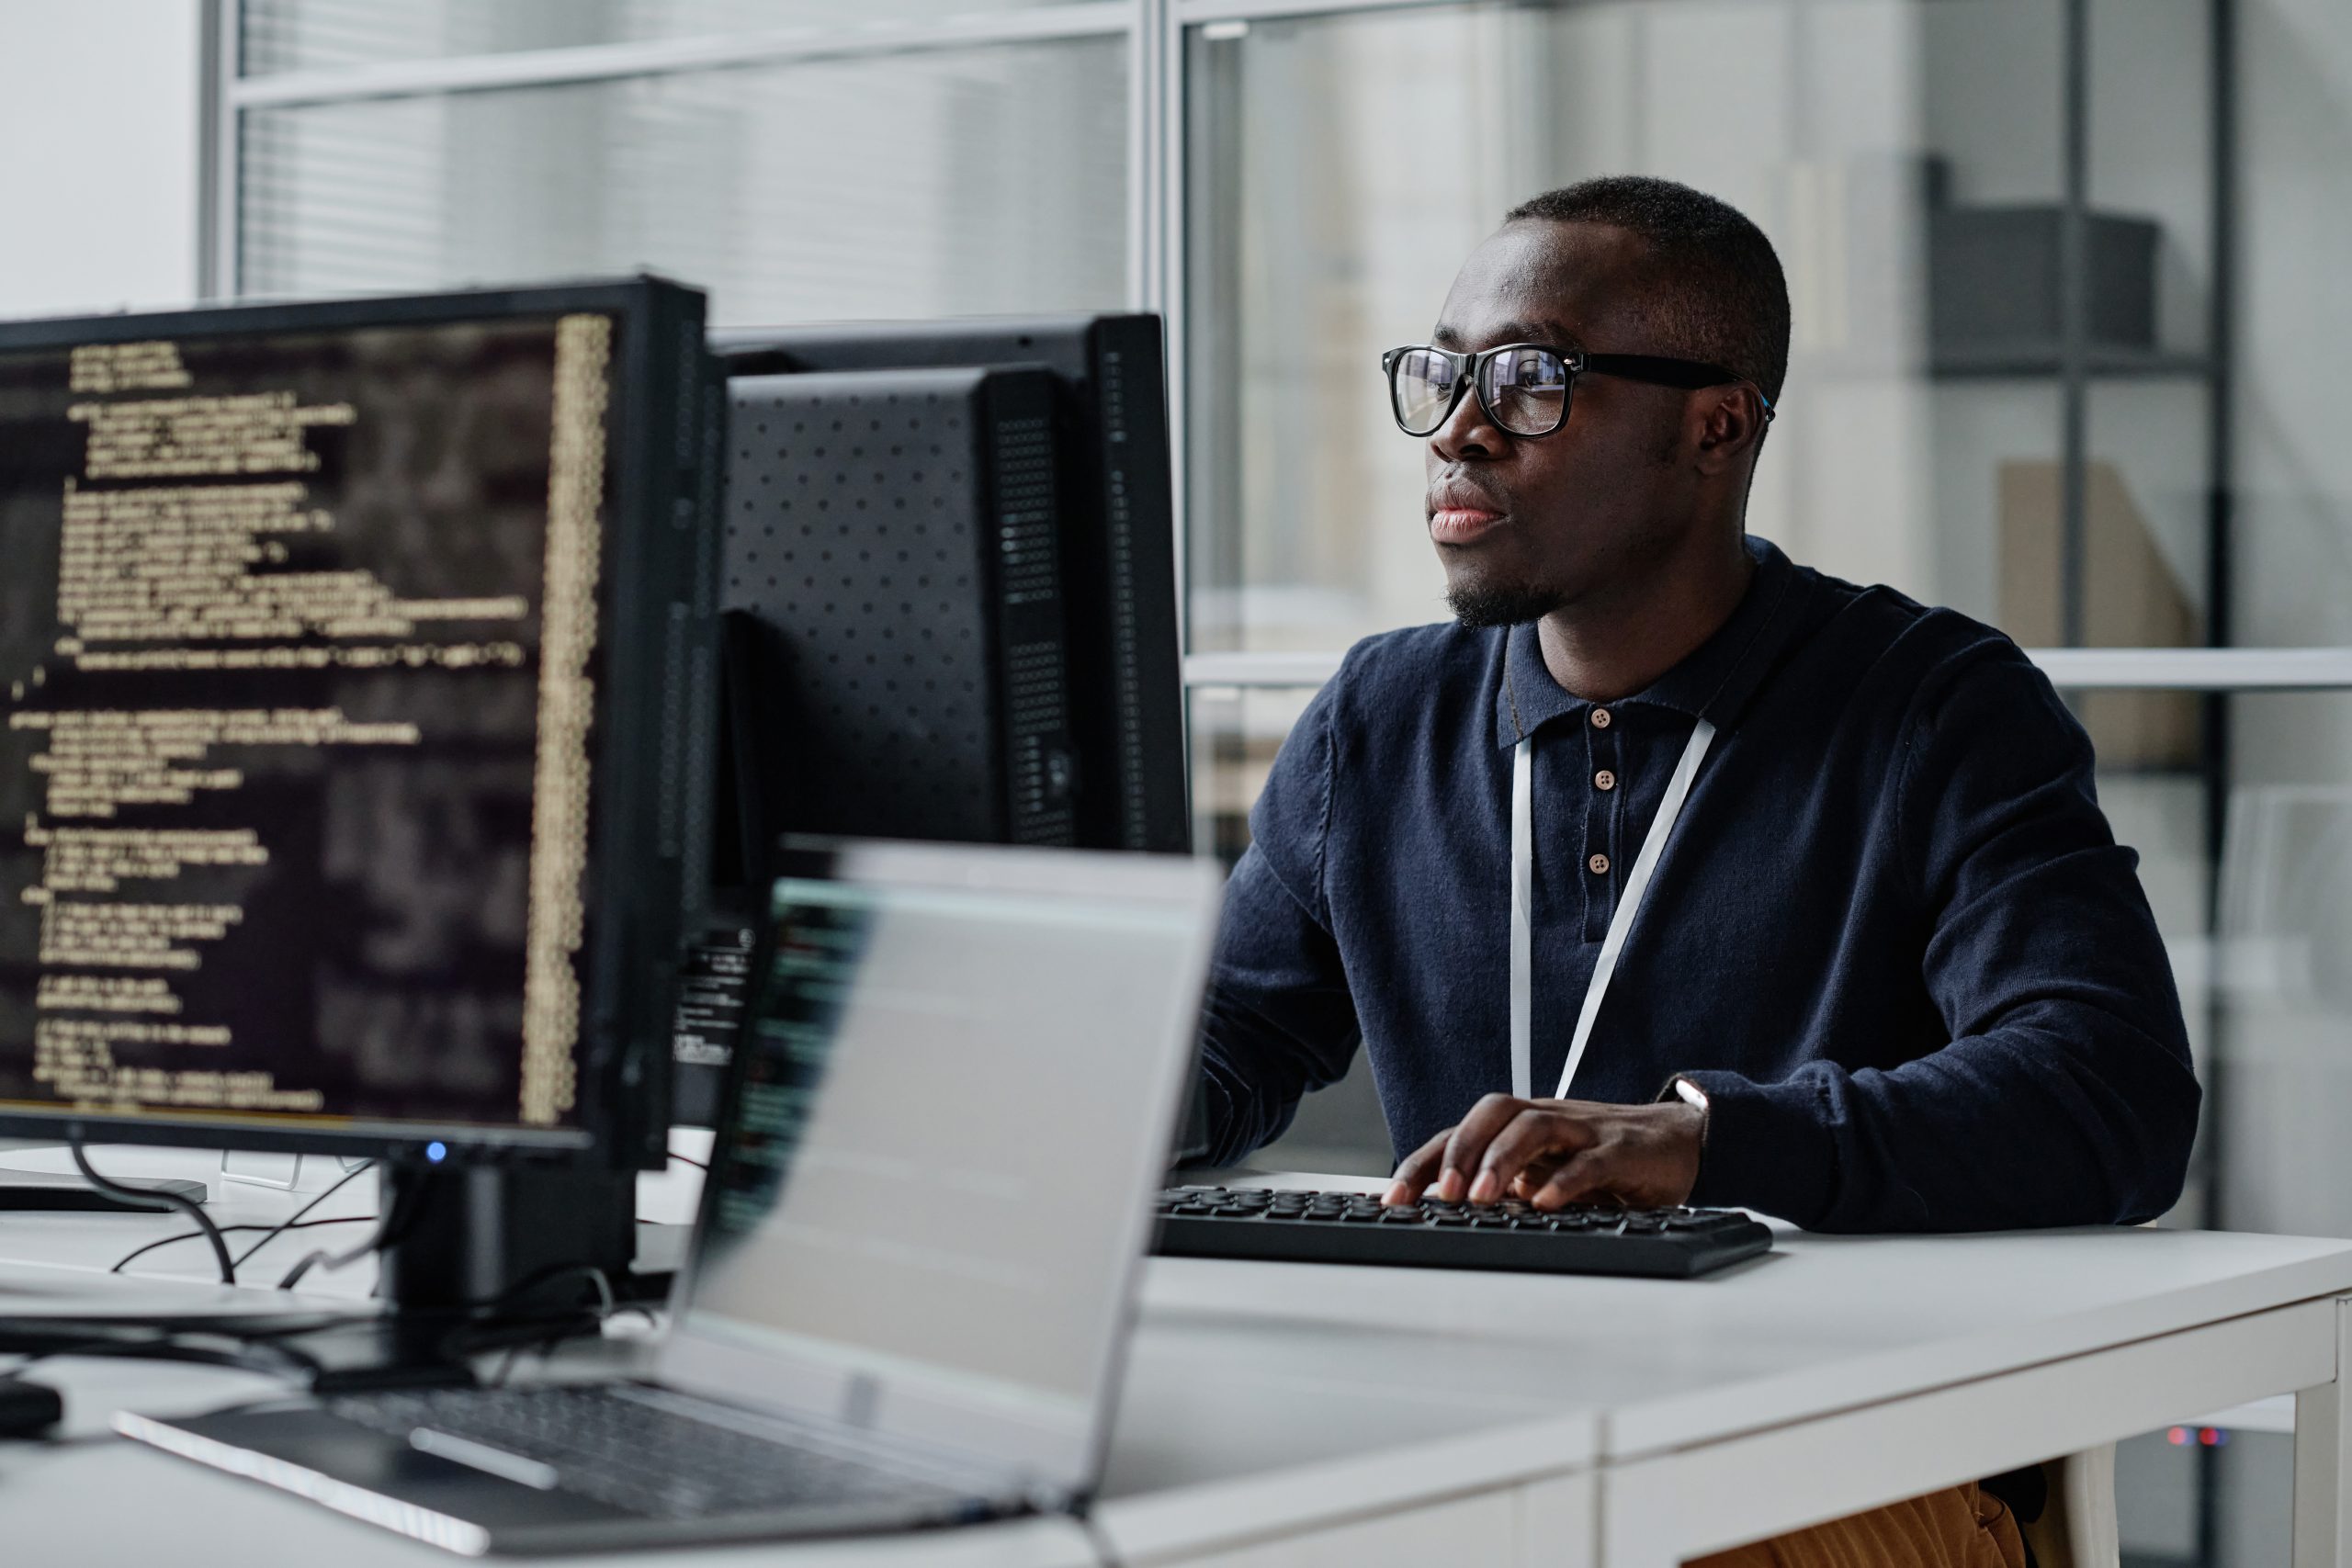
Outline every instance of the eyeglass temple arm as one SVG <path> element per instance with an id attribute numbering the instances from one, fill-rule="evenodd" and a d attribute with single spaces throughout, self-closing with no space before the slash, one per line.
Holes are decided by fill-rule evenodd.
<path id="1" fill-rule="evenodd" d="M 1580 355 L 1579 369 L 1689 389 L 1732 383 L 1754 385 L 1749 379 L 1717 365 L 1670 357 L 1631 354 L 1587 354 Z M 1768 420 L 1775 414 L 1773 401 L 1758 388 L 1758 395 Z"/>

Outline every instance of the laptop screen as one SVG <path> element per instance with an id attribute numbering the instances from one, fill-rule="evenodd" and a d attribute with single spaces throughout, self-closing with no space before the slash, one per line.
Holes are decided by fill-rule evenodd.
<path id="1" fill-rule="evenodd" d="M 1046 1427 L 1092 1425 L 1191 1052 L 1216 893 L 1214 872 L 1193 862 L 1043 852 L 878 846 L 844 852 L 829 876 L 787 875 L 774 885 L 772 949 L 704 1211 L 704 1235 L 682 1322 L 690 1336 L 846 1373 L 827 1397 L 838 1416 L 888 1426 L 869 1405 L 910 1386 Z"/>

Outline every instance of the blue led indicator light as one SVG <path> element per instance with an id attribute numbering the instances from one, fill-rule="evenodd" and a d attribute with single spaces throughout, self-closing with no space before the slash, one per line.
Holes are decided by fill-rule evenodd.
<path id="1" fill-rule="evenodd" d="M 432 1141 L 426 1146 L 424 1152 L 428 1162 L 437 1164 L 444 1160 L 447 1152 L 445 1145 L 439 1141 Z"/>

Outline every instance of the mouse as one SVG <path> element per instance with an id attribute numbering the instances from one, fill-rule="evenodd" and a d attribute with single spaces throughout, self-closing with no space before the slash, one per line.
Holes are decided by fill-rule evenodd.
<path id="1" fill-rule="evenodd" d="M 0 1376 L 0 1439 L 37 1438 L 58 1424 L 62 1416 L 62 1400 L 58 1391 L 48 1385 L 9 1376 Z"/>

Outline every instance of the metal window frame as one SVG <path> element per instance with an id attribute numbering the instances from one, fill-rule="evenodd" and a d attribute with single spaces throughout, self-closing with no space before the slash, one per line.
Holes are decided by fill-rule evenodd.
<path id="1" fill-rule="evenodd" d="M 1131 34 L 1136 29 L 1138 0 L 1079 0 L 1015 10 L 978 11 L 934 19 L 828 24 L 293 71 L 252 77 L 227 75 L 224 95 L 232 107 L 245 109 L 562 85 L 763 65 L 945 51 L 1002 44 Z"/>
<path id="2" fill-rule="evenodd" d="M 1477 0 L 1173 0 L 1179 25 L 1187 28 L 1220 22 L 1283 19 L 1333 14 L 1451 7 L 1474 3 Z"/>
<path id="3" fill-rule="evenodd" d="M 811 26 L 289 72 L 249 78 L 241 74 L 242 0 L 202 0 L 204 35 L 199 196 L 198 292 L 207 299 L 232 299 L 240 293 L 241 118 L 249 110 L 528 88 L 803 62 L 934 53 L 1028 42 L 1122 38 L 1127 41 L 1127 294 L 1134 308 L 1150 309 L 1159 293 L 1155 270 L 1160 208 L 1154 185 L 1165 133 L 1158 110 L 1158 51 L 1165 0 L 1086 0 L 1013 10 L 981 10 L 930 20 Z"/>
<path id="4" fill-rule="evenodd" d="M 2352 690 L 2352 647 L 2240 648 L 2048 648 L 2021 649 L 2060 688 L 2069 690 L 2157 690 L 2225 694 Z M 1257 653 L 1193 653 L 1183 660 L 1183 675 L 1187 689 L 1314 688 L 1335 673 L 1343 655 L 1340 652 L 1287 651 Z"/>
<path id="5" fill-rule="evenodd" d="M 237 242 L 239 227 L 239 112 L 230 96 L 240 69 L 240 0 L 202 0 L 199 16 L 201 67 L 205 76 L 199 95 L 198 295 L 205 302 L 232 299 L 239 292 Z"/>

